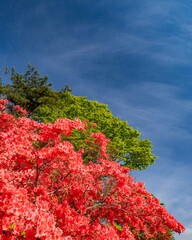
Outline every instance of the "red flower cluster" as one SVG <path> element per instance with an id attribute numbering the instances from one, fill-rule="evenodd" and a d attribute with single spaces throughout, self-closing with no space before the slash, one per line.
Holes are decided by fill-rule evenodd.
<path id="1" fill-rule="evenodd" d="M 82 150 L 76 152 L 70 141 L 62 140 L 61 134 L 65 134 L 68 138 L 74 129 L 81 131 L 86 131 L 86 124 L 77 119 L 73 121 L 68 119 L 59 119 L 53 124 L 38 123 L 26 117 L 22 117 L 17 119 L 3 111 L 6 102 L 1 100 L 0 105 L 0 216 L 0 239 L 54 240 L 93 239 L 99 240 L 120 239 L 169 239 L 172 231 L 181 233 L 185 228 L 173 218 L 153 195 L 147 192 L 142 183 L 136 182 L 128 174 L 129 170 L 120 166 L 118 163 L 104 159 L 97 159 L 96 163 L 83 164 Z M 106 157 L 106 146 L 108 141 L 102 133 L 91 134 L 96 143 L 101 147 L 102 156 Z M 22 109 L 18 108 L 19 112 L 25 113 Z"/>

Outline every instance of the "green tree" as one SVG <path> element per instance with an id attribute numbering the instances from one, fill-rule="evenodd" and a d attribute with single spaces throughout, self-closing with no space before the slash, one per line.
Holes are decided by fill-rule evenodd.
<path id="1" fill-rule="evenodd" d="M 0 94 L 1 94 L 5 95 L 10 102 L 16 105 L 19 105 L 26 109 L 30 115 L 32 114 L 34 110 L 46 101 L 48 95 L 50 96 L 52 91 L 50 87 L 52 83 L 47 83 L 48 81 L 48 76 L 42 77 L 41 78 L 39 73 L 33 66 L 29 65 L 28 64 L 27 71 L 23 74 L 17 73 L 14 67 L 11 70 L 11 77 L 10 75 L 11 84 L 10 84 L 3 85 L 1 81 L 0 86 Z M 6 75 L 10 74 L 8 68 L 4 68 L 3 70 Z"/>
<path id="2" fill-rule="evenodd" d="M 92 127 L 91 131 L 100 132 L 104 133 L 110 140 L 107 151 L 110 159 L 118 161 L 122 165 L 123 165 L 132 169 L 145 169 L 149 165 L 154 163 L 156 157 L 152 153 L 152 146 L 151 142 L 147 139 L 141 139 L 139 131 L 134 129 L 128 125 L 128 122 L 124 121 L 117 117 L 113 116 L 107 105 L 96 102 L 98 101 L 93 101 L 89 100 L 85 97 L 72 95 L 70 91 L 65 90 L 60 92 L 55 93 L 55 101 L 47 102 L 36 109 L 34 113 L 34 117 L 36 120 L 40 120 L 44 122 L 53 122 L 59 118 L 66 118 L 73 119 L 77 117 L 88 122 L 89 126 L 92 123 L 96 123 L 96 126 Z M 79 147 L 81 147 L 83 143 L 81 143 L 76 140 Z M 82 139 L 82 137 L 78 137 L 75 139 Z"/>
<path id="3" fill-rule="evenodd" d="M 25 74 L 16 73 L 15 69 L 13 67 L 11 74 L 11 84 L 1 85 L 0 92 L 5 95 L 10 102 L 20 105 L 27 110 L 32 118 L 36 120 L 48 123 L 49 122 L 53 123 L 57 118 L 68 118 L 70 119 L 79 118 L 84 121 L 85 120 L 90 127 L 90 131 L 95 132 L 103 132 L 110 140 L 107 151 L 110 159 L 118 162 L 126 167 L 133 169 L 144 169 L 149 165 L 155 162 L 155 157 L 152 152 L 152 143 L 147 139 L 142 139 L 139 131 L 132 128 L 126 121 L 122 121 L 120 118 L 113 116 L 107 105 L 99 103 L 96 101 L 89 100 L 85 97 L 79 96 L 75 96 L 71 93 L 71 89 L 67 86 L 59 92 L 54 91 L 49 87 L 52 85 L 47 83 L 49 77 L 40 77 L 39 72 L 29 65 Z M 71 136 L 71 141 L 77 150 L 83 148 L 85 149 L 84 157 L 85 163 L 89 162 L 90 160 L 94 161 L 98 149 L 88 137 L 85 133 L 74 132 Z M 91 125 L 96 122 L 96 127 Z"/>

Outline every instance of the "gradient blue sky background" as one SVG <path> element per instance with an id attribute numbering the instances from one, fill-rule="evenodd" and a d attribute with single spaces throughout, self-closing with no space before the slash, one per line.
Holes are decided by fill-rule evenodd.
<path id="1" fill-rule="evenodd" d="M 176 237 L 177 240 L 192 240 L 192 164 L 191 160 L 192 140 L 192 127 L 191 123 L 192 111 L 192 0 L 186 0 L 7 0 L 0 0 L 0 66 L 15 66 L 18 72 L 24 72 L 28 63 L 35 66 L 42 75 L 47 74 L 55 90 L 62 89 L 67 82 L 75 95 L 82 95 L 100 102 L 108 104 L 114 115 L 119 116 L 141 132 L 143 137 L 151 140 L 154 146 L 154 153 L 159 156 L 156 164 L 143 171 L 136 171 L 132 173 L 138 181 L 145 181 L 147 189 L 153 193 L 165 203 L 168 210 L 180 221 L 186 226 L 186 233 Z"/>

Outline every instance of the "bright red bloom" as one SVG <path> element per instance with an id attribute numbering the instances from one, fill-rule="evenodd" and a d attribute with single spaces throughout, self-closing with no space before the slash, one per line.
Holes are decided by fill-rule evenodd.
<path id="1" fill-rule="evenodd" d="M 0 100 L 0 106 L 2 110 L 0 114 L 0 239 L 20 239 L 24 238 L 29 240 L 38 239 L 45 240 L 94 239 L 100 240 L 109 239 L 169 239 L 171 230 L 180 233 L 184 231 L 184 227 L 173 218 L 153 195 L 147 192 L 142 183 L 134 182 L 133 178 L 128 175 L 129 169 L 125 169 L 115 162 L 107 160 L 106 147 L 109 140 L 101 133 L 95 133 L 90 136 L 100 148 L 102 159 L 97 159 L 96 163 L 91 162 L 87 165 L 83 164 L 82 154 L 83 150 L 75 151 L 72 143 L 68 140 L 63 141 L 61 134 L 65 134 L 67 139 L 74 130 L 87 131 L 87 125 L 79 120 L 59 119 L 53 124 L 45 124 L 36 122 L 24 117 L 16 119 L 4 112 L 2 107 L 7 103 Z M 18 108 L 20 113 L 25 113 L 22 109 Z"/>

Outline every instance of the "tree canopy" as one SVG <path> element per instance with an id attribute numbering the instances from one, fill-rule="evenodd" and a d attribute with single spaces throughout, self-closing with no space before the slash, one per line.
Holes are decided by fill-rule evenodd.
<path id="1" fill-rule="evenodd" d="M 39 73 L 33 66 L 29 65 L 28 66 L 27 71 L 23 74 L 17 73 L 15 68 L 11 68 L 11 77 L 10 75 L 11 84 L 9 84 L 3 85 L 1 80 L 0 85 L 0 93 L 6 96 L 8 100 L 16 105 L 20 105 L 21 106 L 27 110 L 29 114 L 32 114 L 35 109 L 42 104 L 44 100 L 47 96 L 51 94 L 51 88 L 50 90 L 51 83 L 47 83 L 48 79 L 48 76 L 42 77 L 41 78 Z M 4 71 L 5 74 L 9 74 L 9 70 L 7 67 Z"/>
<path id="2" fill-rule="evenodd" d="M 77 96 L 72 95 L 69 91 L 65 91 L 56 93 L 55 101 L 45 102 L 47 103 L 43 104 L 35 110 L 34 118 L 39 119 L 44 122 L 53 122 L 59 118 L 65 118 L 74 119 L 75 117 L 88 121 L 91 126 L 91 122 L 96 124 L 93 131 L 99 131 L 103 132 L 110 141 L 108 148 L 108 154 L 110 158 L 119 162 L 123 165 L 128 167 L 132 169 L 145 169 L 149 165 L 154 163 L 155 156 L 151 153 L 152 149 L 152 143 L 147 139 L 140 139 L 140 132 L 134 129 L 126 122 L 117 117 L 113 116 L 107 105 L 96 102 L 98 101 L 93 101 L 89 100 L 85 97 Z"/>
<path id="3" fill-rule="evenodd" d="M 95 133 L 90 131 L 86 123 L 78 119 L 73 120 L 67 119 L 57 119 L 53 124 L 38 122 L 24 116 L 15 118 L 5 111 L 8 100 L 0 100 L 0 238 L 6 240 L 22 239 L 31 240 L 70 240 L 74 239 L 97 240 L 109 239 L 150 240 L 167 240 L 172 238 L 172 232 L 182 233 L 185 228 L 161 205 L 159 200 L 146 190 L 143 183 L 137 182 L 129 175 L 129 170 L 110 160 L 106 151 L 109 140 L 100 132 Z M 78 132 L 86 132 L 97 146 L 100 153 L 96 158 L 96 162 L 89 162 L 89 164 L 83 164 L 83 149 L 76 151 L 70 140 L 74 130 Z M 17 105 L 15 110 L 21 115 L 27 112 Z"/>
<path id="4" fill-rule="evenodd" d="M 147 139 L 142 139 L 139 131 L 129 126 L 128 122 L 124 121 L 117 117 L 113 116 L 107 105 L 99 103 L 96 101 L 89 100 L 85 97 L 79 96 L 75 96 L 71 93 L 71 89 L 67 86 L 64 90 L 57 92 L 50 88 L 51 84 L 47 84 L 48 76 L 40 77 L 39 72 L 29 65 L 26 74 L 20 74 L 13 70 L 10 78 L 13 83 L 2 85 L 1 93 L 5 95 L 8 100 L 23 107 L 29 112 L 33 119 L 47 123 L 52 123 L 59 118 L 67 118 L 71 119 L 78 118 L 83 121 L 86 120 L 90 128 L 95 124 L 94 128 L 90 130 L 97 132 L 103 132 L 106 137 L 110 139 L 110 142 L 107 147 L 107 152 L 111 160 L 119 162 L 123 166 L 133 169 L 144 169 L 149 165 L 155 162 L 155 157 L 152 152 L 152 143 Z M 71 135 L 71 141 L 77 149 L 83 148 L 89 139 L 84 133 L 74 132 L 72 137 Z M 97 150 L 91 141 L 89 143 L 89 150 L 85 151 L 84 158 L 85 163 L 94 160 Z M 92 152 L 90 150 L 92 145 Z"/>

